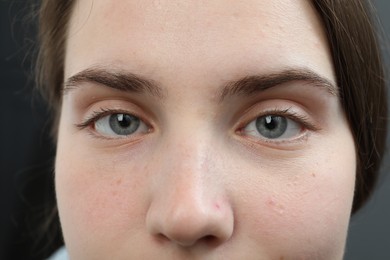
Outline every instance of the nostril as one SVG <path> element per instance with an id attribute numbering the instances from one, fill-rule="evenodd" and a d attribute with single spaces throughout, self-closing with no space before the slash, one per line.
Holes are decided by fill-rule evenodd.
<path id="1" fill-rule="evenodd" d="M 208 235 L 204 237 L 203 240 L 206 244 L 211 245 L 216 245 L 218 244 L 218 240 L 217 237 L 216 237 L 212 235 Z"/>
<path id="2" fill-rule="evenodd" d="M 216 238 L 216 237 L 212 235 L 208 235 L 203 238 L 206 242 L 211 242 L 215 240 Z"/>
<path id="3" fill-rule="evenodd" d="M 213 235 L 206 235 L 197 239 L 191 240 L 181 239 L 170 237 L 167 236 L 162 233 L 158 233 L 160 234 L 155 234 L 155 237 L 156 241 L 163 244 L 167 242 L 173 241 L 177 244 L 183 247 L 190 247 L 194 245 L 195 244 L 202 244 L 209 247 L 215 247 L 221 244 L 223 242 L 217 237 Z"/>
<path id="4" fill-rule="evenodd" d="M 159 243 L 164 243 L 169 241 L 172 240 L 168 238 L 168 237 L 161 233 L 157 234 L 154 235 L 156 236 L 154 236 Z"/>
<path id="5" fill-rule="evenodd" d="M 196 244 L 205 246 L 210 247 L 216 247 L 218 246 L 223 242 L 215 236 L 211 235 L 207 235 L 198 239 L 189 241 L 181 240 L 176 240 L 175 242 L 179 245 L 183 247 L 191 247 L 195 245 Z M 167 240 L 173 240 L 165 236 L 164 235 L 164 239 Z"/>
<path id="6" fill-rule="evenodd" d="M 215 247 L 221 244 L 223 241 L 217 237 L 213 235 L 207 235 L 201 238 L 196 242 L 200 243 L 204 243 L 203 244 L 211 247 Z"/>

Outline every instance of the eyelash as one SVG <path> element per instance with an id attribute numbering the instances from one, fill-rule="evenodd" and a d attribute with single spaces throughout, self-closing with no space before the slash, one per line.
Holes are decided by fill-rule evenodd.
<path id="1" fill-rule="evenodd" d="M 308 117 L 301 114 L 299 114 L 293 111 L 291 111 L 291 108 L 288 108 L 283 110 L 277 109 L 273 109 L 264 111 L 254 117 L 251 117 L 251 119 L 246 121 L 242 124 L 240 126 L 238 130 L 238 131 L 241 135 L 245 135 L 243 133 L 243 129 L 252 121 L 258 119 L 256 118 L 267 116 L 267 115 L 282 116 L 292 120 L 300 124 L 306 129 L 313 131 L 317 131 L 321 130 L 320 127 L 313 123 L 311 121 Z"/>
<path id="2" fill-rule="evenodd" d="M 317 131 L 322 130 L 316 124 L 312 123 L 310 119 L 306 116 L 297 113 L 291 110 L 291 107 L 283 110 L 277 109 L 273 109 L 264 111 L 241 124 L 236 132 L 242 136 L 246 135 L 243 130 L 250 122 L 257 119 L 257 118 L 269 115 L 282 116 L 301 124 L 303 128 L 313 131 Z M 117 109 L 110 109 L 102 108 L 93 112 L 89 117 L 79 124 L 75 124 L 76 127 L 81 130 L 85 129 L 85 128 L 93 126 L 95 122 L 104 117 L 108 115 L 115 114 L 117 113 L 130 114 L 140 118 L 141 120 L 145 122 L 142 118 L 137 115 L 133 113 L 129 113 L 128 111 Z M 279 142 L 277 141 L 271 141 L 274 142 Z"/>
<path id="3" fill-rule="evenodd" d="M 91 126 L 93 124 L 100 119 L 108 115 L 117 114 L 131 114 L 141 119 L 142 121 L 142 118 L 137 115 L 133 113 L 129 113 L 128 111 L 122 110 L 108 109 L 102 108 L 97 111 L 95 111 L 86 119 L 81 123 L 79 124 L 75 124 L 75 126 L 81 130 Z"/>

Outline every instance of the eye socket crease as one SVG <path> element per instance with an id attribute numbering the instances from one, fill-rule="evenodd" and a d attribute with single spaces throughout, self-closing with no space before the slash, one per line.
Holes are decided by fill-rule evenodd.
<path id="1" fill-rule="evenodd" d="M 338 87 L 329 80 L 310 69 L 306 68 L 295 68 L 293 69 L 288 69 L 269 74 L 264 74 L 248 75 L 236 80 L 229 81 L 221 87 L 217 96 L 220 103 L 224 101 L 227 97 L 243 95 L 249 96 L 255 93 L 264 91 L 273 87 L 292 82 L 299 81 L 303 81 L 308 83 L 312 86 L 323 90 L 332 96 L 339 97 Z M 144 94 L 145 93 L 160 99 L 164 99 L 166 95 L 165 91 L 160 87 L 158 83 L 152 80 L 136 74 L 127 71 L 101 67 L 90 67 L 72 76 L 65 81 L 63 91 L 64 95 L 81 86 L 82 83 L 89 82 L 111 88 L 126 92 L 131 92 Z"/>

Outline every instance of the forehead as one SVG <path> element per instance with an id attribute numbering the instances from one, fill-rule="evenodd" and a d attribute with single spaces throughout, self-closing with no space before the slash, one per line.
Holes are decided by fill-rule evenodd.
<path id="1" fill-rule="evenodd" d="M 325 77 L 332 78 L 332 71 L 329 52 L 320 20 L 310 2 L 305 0 L 280 1 L 248 0 L 239 1 L 227 0 L 204 1 L 200 0 L 177 1 L 173 0 L 115 0 L 84 0 L 76 2 L 70 23 L 67 45 L 65 71 L 67 77 L 94 64 L 116 65 L 143 74 L 152 74 L 158 71 L 165 75 L 175 75 L 178 80 L 178 75 L 195 76 L 202 77 L 210 75 L 220 75 L 232 70 L 239 74 L 278 69 L 282 67 L 308 66 L 314 69 L 320 68 Z"/>

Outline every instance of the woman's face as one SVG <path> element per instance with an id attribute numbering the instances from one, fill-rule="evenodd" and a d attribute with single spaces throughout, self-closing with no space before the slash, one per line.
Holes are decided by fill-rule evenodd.
<path id="1" fill-rule="evenodd" d="M 65 80 L 56 165 L 56 186 L 59 212 L 66 245 L 72 259 L 342 259 L 354 190 L 356 162 L 354 142 L 339 101 L 330 52 L 319 18 L 309 1 L 264 1 L 256 0 L 234 1 L 168 1 L 84 0 L 76 2 L 70 22 L 66 49 Z"/>

